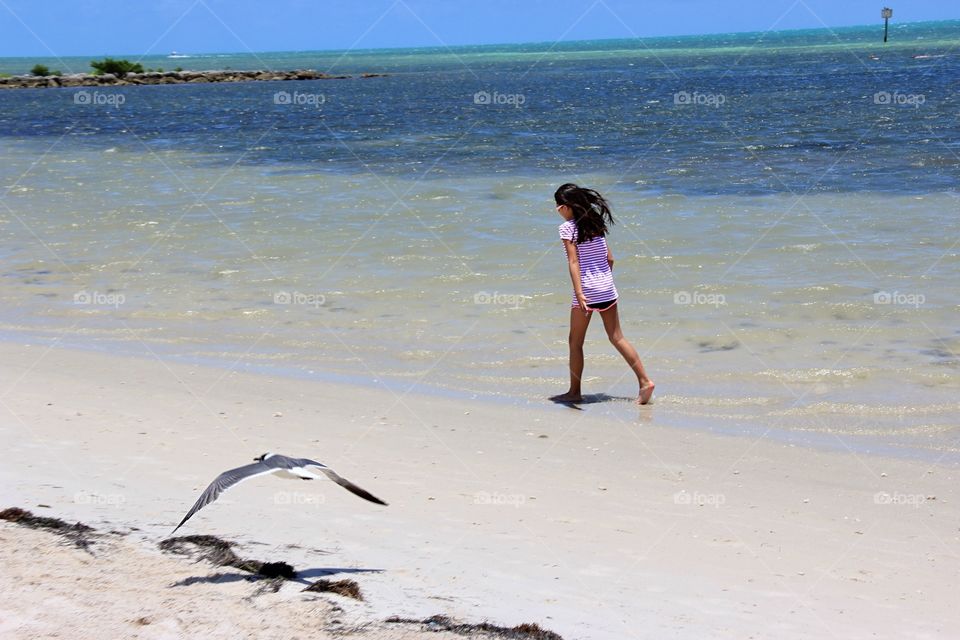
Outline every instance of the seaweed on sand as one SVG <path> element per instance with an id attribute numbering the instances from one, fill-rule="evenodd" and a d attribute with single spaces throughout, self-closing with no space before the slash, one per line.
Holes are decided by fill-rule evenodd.
<path id="1" fill-rule="evenodd" d="M 442 615 L 438 615 L 423 620 L 407 619 L 396 617 L 389 618 L 384 622 L 391 623 L 420 624 L 426 627 L 431 631 L 448 631 L 462 635 L 485 634 L 489 637 L 504 640 L 563 640 L 561 636 L 552 631 L 546 630 L 534 623 L 525 623 L 509 628 L 488 623 L 473 624 L 463 623 Z"/>
<path id="2" fill-rule="evenodd" d="M 48 530 L 67 539 L 77 547 L 89 552 L 94 530 L 93 528 L 80 522 L 72 524 L 58 518 L 35 516 L 29 511 L 14 506 L 0 511 L 0 519 L 31 528 Z"/>
<path id="3" fill-rule="evenodd" d="M 344 579 L 333 581 L 324 579 L 320 579 L 315 582 L 303 590 L 306 592 L 328 592 L 362 601 L 364 600 L 362 593 L 358 584 L 354 580 Z"/>

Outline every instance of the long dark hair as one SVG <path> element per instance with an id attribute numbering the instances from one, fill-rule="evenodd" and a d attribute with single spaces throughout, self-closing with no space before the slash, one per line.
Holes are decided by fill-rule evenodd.
<path id="1" fill-rule="evenodd" d="M 577 244 L 582 243 L 607 234 L 609 225 L 615 224 L 609 204 L 600 193 L 592 189 L 583 188 L 571 183 L 562 184 L 556 191 L 554 197 L 557 205 L 568 205 L 573 210 L 573 219 L 577 227 Z"/>

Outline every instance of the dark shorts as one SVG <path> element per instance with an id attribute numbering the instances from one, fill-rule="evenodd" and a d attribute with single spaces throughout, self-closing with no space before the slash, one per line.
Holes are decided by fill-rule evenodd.
<path id="1" fill-rule="evenodd" d="M 602 311 L 609 309 L 617 303 L 618 299 L 614 299 L 609 301 L 596 303 L 589 303 L 586 305 L 588 309 Z"/>

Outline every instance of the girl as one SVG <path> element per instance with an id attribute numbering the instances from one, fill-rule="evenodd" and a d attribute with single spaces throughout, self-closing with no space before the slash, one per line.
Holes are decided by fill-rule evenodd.
<path id="1" fill-rule="evenodd" d="M 618 296 L 613 280 L 612 271 L 614 259 L 605 239 L 608 229 L 614 222 L 608 203 L 598 192 L 568 183 L 558 188 L 554 195 L 557 211 L 565 221 L 558 229 L 566 251 L 567 260 L 574 291 L 570 320 L 569 346 L 570 354 L 570 386 L 568 392 L 551 398 L 557 402 L 581 402 L 581 379 L 584 365 L 583 350 L 584 339 L 593 311 L 599 311 L 609 339 L 637 376 L 639 385 L 638 404 L 647 404 L 652 396 L 655 385 L 647 375 L 637 352 L 621 332 L 617 308 Z"/>

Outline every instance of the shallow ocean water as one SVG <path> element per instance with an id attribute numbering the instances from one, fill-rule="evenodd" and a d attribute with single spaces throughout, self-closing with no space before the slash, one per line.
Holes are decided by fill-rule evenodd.
<path id="1" fill-rule="evenodd" d="M 0 91 L 0 328 L 5 336 L 325 378 L 329 377 L 507 401 L 538 403 L 565 387 L 569 286 L 551 196 L 557 184 L 570 180 L 598 188 L 611 199 L 618 222 L 611 232 L 622 323 L 659 385 L 653 408 L 631 407 L 635 383 L 597 325 L 588 334 L 585 391 L 599 401 L 584 407 L 641 424 L 646 420 L 775 437 L 809 444 L 958 460 L 960 364 L 957 278 L 960 232 L 957 22 L 910 26 L 884 51 L 858 30 L 775 34 L 758 43 L 747 36 L 656 43 L 651 49 L 620 41 L 566 45 L 554 56 L 530 46 L 455 52 L 407 51 L 346 57 L 347 71 L 390 71 L 386 78 L 204 86 L 127 87 L 107 92 L 124 98 L 121 105 L 77 103 L 74 90 Z M 261 54 L 278 67 L 320 66 L 325 54 Z M 310 103 L 276 100 L 282 91 L 321 98 Z"/>

